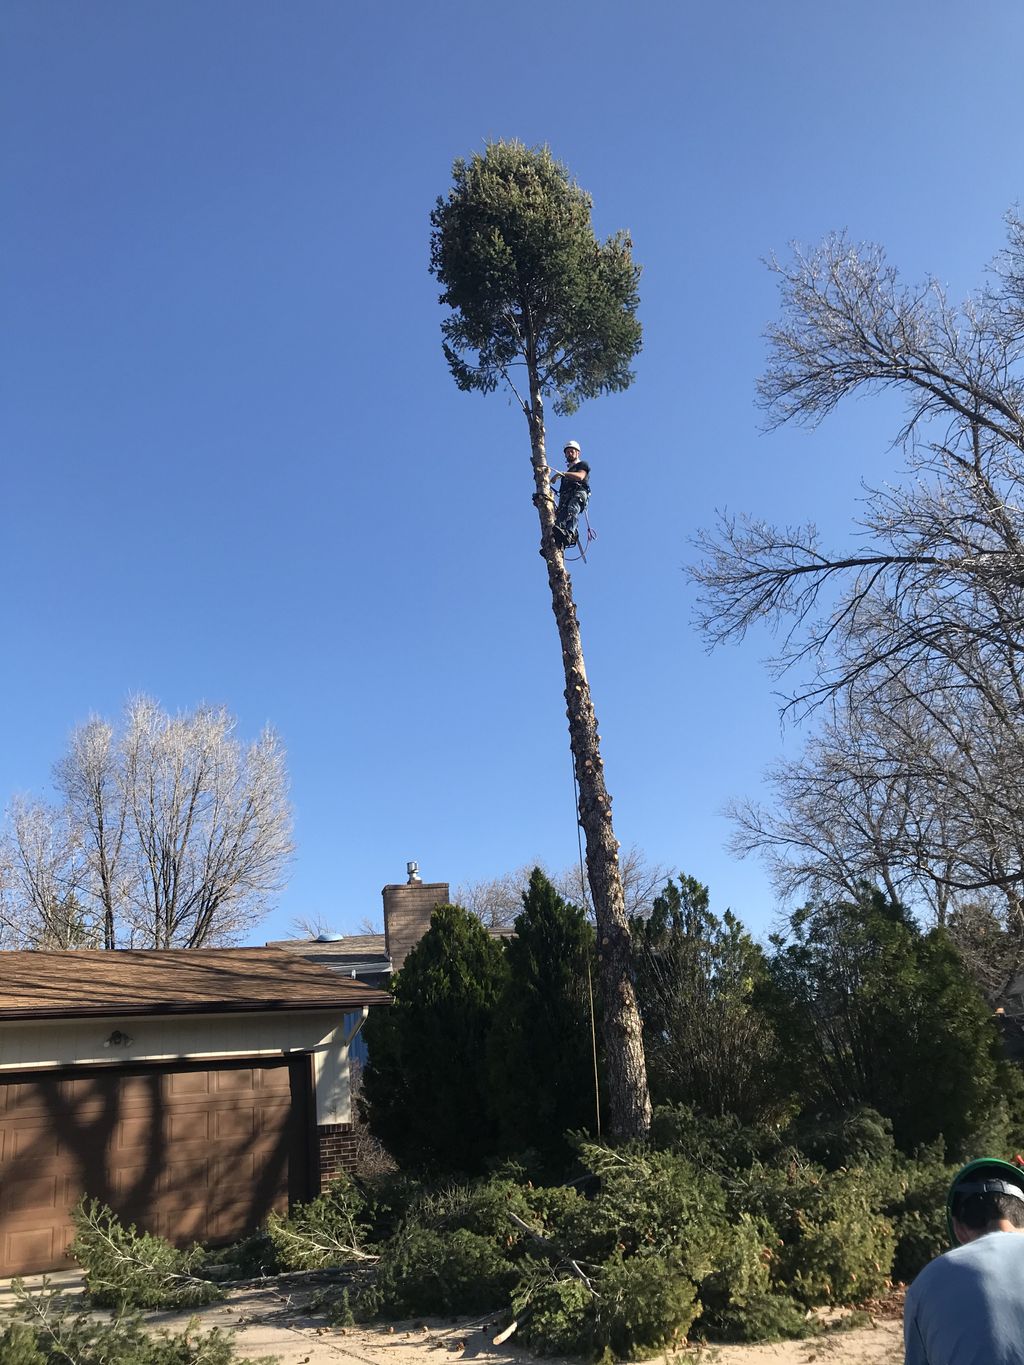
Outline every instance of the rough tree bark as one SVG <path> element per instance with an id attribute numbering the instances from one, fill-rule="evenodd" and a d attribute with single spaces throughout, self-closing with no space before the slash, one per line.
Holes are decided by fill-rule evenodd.
<path id="1" fill-rule="evenodd" d="M 546 562 L 553 609 L 561 646 L 565 679 L 566 710 L 579 794 L 578 818 L 585 835 L 587 869 L 597 924 L 599 989 L 610 1134 L 619 1140 L 647 1135 L 651 1118 L 641 1021 L 633 983 L 632 948 L 611 813 L 611 798 L 606 788 L 597 726 L 586 669 L 571 579 L 564 563 L 564 557 L 553 536 L 554 508 L 546 450 L 543 400 L 537 375 L 531 372 L 528 416 L 535 487 L 533 500 L 538 510 L 541 532 L 541 554 Z"/>

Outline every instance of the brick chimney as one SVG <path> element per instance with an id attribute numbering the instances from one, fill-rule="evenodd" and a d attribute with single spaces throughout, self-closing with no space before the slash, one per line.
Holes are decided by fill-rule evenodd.
<path id="1" fill-rule="evenodd" d="M 393 969 L 398 972 L 408 954 L 428 930 L 432 913 L 437 906 L 450 903 L 449 883 L 425 883 L 420 879 L 417 864 L 411 861 L 407 866 L 409 875 L 406 884 L 388 884 L 382 890 L 386 949 L 392 960 Z"/>

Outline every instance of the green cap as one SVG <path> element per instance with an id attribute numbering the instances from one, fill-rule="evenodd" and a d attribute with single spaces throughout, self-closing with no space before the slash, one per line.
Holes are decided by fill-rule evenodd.
<path id="1" fill-rule="evenodd" d="M 959 1245 L 953 1227 L 953 1206 L 954 1196 L 981 1193 L 1006 1194 L 1024 1201 L 1024 1168 L 1020 1165 L 997 1158 L 985 1158 L 975 1159 L 960 1169 L 950 1185 L 946 1203 L 947 1226 L 951 1245 Z"/>

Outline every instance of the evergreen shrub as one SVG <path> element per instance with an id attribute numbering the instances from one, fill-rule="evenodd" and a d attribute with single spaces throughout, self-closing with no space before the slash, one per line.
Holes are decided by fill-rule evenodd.
<path id="1" fill-rule="evenodd" d="M 515 934 L 505 944 L 507 972 L 489 1038 L 487 1088 L 499 1125 L 500 1148 L 505 1152 L 528 1155 L 535 1172 L 557 1179 L 572 1162 L 571 1132 L 594 1127 L 595 1108 L 590 1003 L 587 982 L 588 969 L 596 972 L 595 936 L 583 909 L 566 902 L 539 868 L 533 870 L 523 898 L 523 910 L 515 922 Z"/>
<path id="2" fill-rule="evenodd" d="M 699 1312 L 694 1283 L 672 1259 L 653 1254 L 626 1258 L 619 1252 L 599 1267 L 587 1267 L 587 1279 L 578 1265 L 572 1274 L 567 1266 L 557 1271 L 537 1262 L 520 1281 L 512 1301 L 512 1313 L 522 1322 L 521 1338 L 541 1355 L 567 1354 L 590 1358 L 609 1355 L 620 1360 L 641 1359 L 681 1341 Z"/>
<path id="3" fill-rule="evenodd" d="M 425 1186 L 421 1180 L 404 1171 L 396 1170 L 358 1181 L 358 1187 L 365 1197 L 365 1215 L 371 1226 L 370 1241 L 375 1244 L 381 1243 L 393 1235 L 424 1197 Z"/>
<path id="4" fill-rule="evenodd" d="M 371 1132 L 407 1171 L 453 1175 L 480 1174 L 499 1151 L 498 1127 L 488 1083 L 488 1041 L 508 969 L 502 948 L 475 917 L 456 905 L 435 908 L 429 930 L 409 954 L 392 984 L 392 1008 L 372 1011 L 363 1030 L 369 1054 L 363 1073 L 359 1109 Z"/>
<path id="5" fill-rule="evenodd" d="M 859 1106 L 851 1110 L 811 1116 L 801 1116 L 793 1122 L 786 1136 L 804 1157 L 833 1171 L 850 1167 L 891 1169 L 898 1157 L 891 1122 L 875 1110 L 866 1106 Z"/>
<path id="6" fill-rule="evenodd" d="M 905 1278 L 945 1245 L 944 1199 L 951 1172 L 940 1142 L 910 1158 L 895 1153 L 888 1124 L 869 1110 L 758 1130 L 721 1118 L 706 1120 L 678 1106 L 657 1113 L 654 1144 L 612 1148 L 582 1140 L 577 1144 L 591 1198 L 572 1187 L 531 1185 L 511 1166 L 485 1180 L 430 1188 L 393 1173 L 367 1182 L 344 1177 L 287 1218 L 271 1217 L 264 1235 L 203 1259 L 198 1247 L 186 1252 L 119 1224 L 108 1208 L 91 1201 L 78 1210 L 75 1251 L 84 1265 L 93 1302 L 113 1306 L 181 1306 L 221 1297 L 219 1287 L 203 1279 L 205 1265 L 235 1264 L 249 1242 L 255 1258 L 290 1270 L 345 1266 L 352 1272 L 334 1309 L 336 1319 L 474 1314 L 512 1308 L 521 1338 L 539 1353 L 636 1358 L 670 1347 L 689 1333 L 710 1340 L 753 1341 L 803 1335 L 816 1329 L 806 1310 L 822 1305 L 851 1303 L 884 1293 L 896 1253 L 897 1274 Z M 11 1362 L 17 1349 L 33 1365 L 36 1343 L 23 1333 L 9 1335 Z M 817 1161 L 792 1144 L 798 1131 Z"/>
<path id="7" fill-rule="evenodd" d="M 521 1238 L 510 1218 L 511 1211 L 528 1221 L 530 1212 L 523 1188 L 510 1180 L 498 1178 L 466 1184 L 450 1185 L 424 1199 L 412 1209 L 416 1221 L 435 1230 L 452 1232 L 460 1228 L 485 1238 L 501 1249 L 510 1247 Z"/>
<path id="8" fill-rule="evenodd" d="M 579 1190 L 572 1186 L 536 1186 L 528 1185 L 522 1191 L 523 1200 L 528 1212 L 522 1215 L 533 1227 L 547 1236 L 554 1238 L 565 1224 L 575 1218 L 586 1202 Z"/>
<path id="9" fill-rule="evenodd" d="M 554 1238 L 565 1225 L 587 1208 L 587 1202 L 572 1188 L 523 1185 L 503 1176 L 462 1185 L 451 1185 L 422 1197 L 410 1207 L 410 1215 L 420 1224 L 442 1231 L 452 1231 L 461 1228 L 486 1238 L 507 1255 L 514 1256 L 536 1244 L 538 1238 Z M 529 1232 L 514 1223 L 513 1214 L 529 1227 Z"/>
<path id="10" fill-rule="evenodd" d="M 730 1313 L 741 1312 L 752 1302 L 767 1295 L 770 1288 L 771 1230 L 758 1223 L 748 1213 L 742 1213 L 730 1225 L 727 1237 L 723 1238 L 714 1268 L 701 1282 L 700 1297 L 702 1305 L 701 1324 L 703 1330 L 713 1330 L 716 1324 Z"/>
<path id="11" fill-rule="evenodd" d="M 728 1306 L 710 1317 L 706 1315 L 701 1317 L 701 1328 L 708 1331 L 715 1341 L 730 1343 L 754 1343 L 803 1338 L 817 1334 L 819 1327 L 815 1320 L 797 1300 L 785 1294 L 765 1293 L 751 1297 L 742 1304 Z"/>
<path id="12" fill-rule="evenodd" d="M 6 1365 L 47 1365 L 46 1357 L 39 1346 L 37 1332 L 24 1323 L 12 1323 L 0 1336 L 0 1360 Z"/>

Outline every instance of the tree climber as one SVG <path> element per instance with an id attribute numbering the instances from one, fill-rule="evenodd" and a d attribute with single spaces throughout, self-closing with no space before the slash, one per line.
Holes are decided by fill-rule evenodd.
<path id="1" fill-rule="evenodd" d="M 562 549 L 578 544 L 578 518 L 586 508 L 590 495 L 589 474 L 591 466 L 580 458 L 580 445 L 575 441 L 569 441 L 563 449 L 568 466 L 566 471 L 551 471 L 551 482 L 561 480 L 553 533 L 557 545 Z"/>

